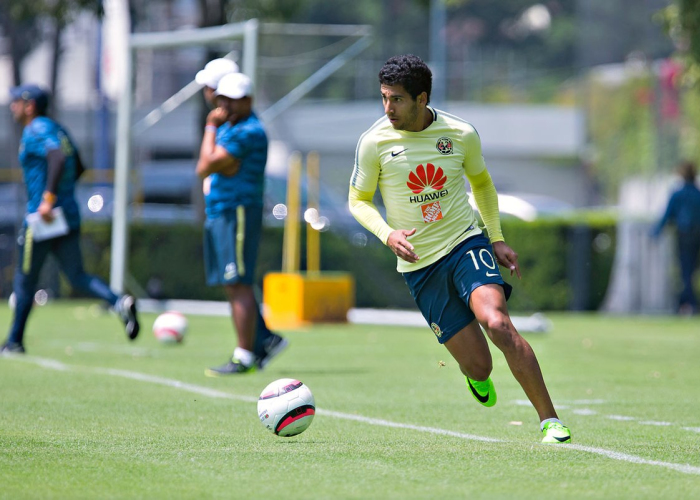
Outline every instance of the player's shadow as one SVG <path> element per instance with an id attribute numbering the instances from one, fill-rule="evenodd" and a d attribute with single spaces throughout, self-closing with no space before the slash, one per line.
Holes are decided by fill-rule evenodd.
<path id="1" fill-rule="evenodd" d="M 281 439 L 284 439 L 279 441 L 274 445 L 279 446 L 283 446 L 302 445 L 306 446 L 313 445 L 322 445 L 326 446 L 328 443 L 328 441 L 313 439 L 309 439 L 305 438 L 300 440 L 293 439 L 299 436 L 298 434 L 297 436 L 285 437 Z"/>
<path id="2" fill-rule="evenodd" d="M 270 370 L 266 370 L 265 374 L 274 373 L 283 377 L 299 379 L 301 375 L 352 375 L 365 374 L 370 372 L 370 370 L 363 368 L 336 368 L 326 367 L 316 369 L 312 368 L 292 369 L 283 369 L 275 371 Z"/>

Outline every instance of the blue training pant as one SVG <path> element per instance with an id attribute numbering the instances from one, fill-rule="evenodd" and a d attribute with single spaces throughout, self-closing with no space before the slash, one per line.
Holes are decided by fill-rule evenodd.
<path id="1" fill-rule="evenodd" d="M 62 271 L 73 287 L 83 292 L 104 300 L 113 306 L 117 303 L 118 298 L 102 280 L 85 272 L 83 268 L 82 254 L 80 248 L 80 229 L 73 229 L 67 235 L 39 242 L 33 241 L 31 232 L 25 225 L 22 229 L 18 241 L 18 260 L 14 277 L 14 290 L 16 302 L 13 321 L 7 341 L 18 343 L 22 343 L 26 324 L 33 304 L 40 272 L 46 259 L 50 253 L 56 257 Z"/>

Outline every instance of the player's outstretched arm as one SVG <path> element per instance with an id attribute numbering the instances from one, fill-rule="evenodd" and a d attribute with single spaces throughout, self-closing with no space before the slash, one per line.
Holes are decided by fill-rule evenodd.
<path id="1" fill-rule="evenodd" d="M 375 193 L 361 191 L 351 186 L 349 193 L 349 207 L 352 214 L 363 226 L 374 234 L 393 251 L 395 255 L 408 262 L 413 263 L 420 259 L 414 252 L 414 246 L 406 239 L 416 233 L 416 229 L 406 230 L 393 230 L 385 221 L 376 207 L 372 202 L 373 194 Z"/>
<path id="2" fill-rule="evenodd" d="M 520 280 L 521 276 L 518 261 L 518 254 L 503 241 L 497 241 L 492 244 L 497 263 L 504 267 L 509 268 L 511 277 L 515 273 Z"/>
<path id="3" fill-rule="evenodd" d="M 386 245 L 392 229 L 385 221 L 376 207 L 372 202 L 374 192 L 367 192 L 361 191 L 351 186 L 349 190 L 349 208 L 351 213 L 360 224 L 374 234 Z"/>
<path id="4" fill-rule="evenodd" d="M 414 228 L 410 230 L 395 230 L 390 233 L 386 243 L 393 252 L 400 258 L 408 262 L 413 263 L 417 262 L 419 258 L 417 254 L 415 254 L 413 245 L 406 239 L 416 233 L 416 229 Z"/>
<path id="5" fill-rule="evenodd" d="M 500 217 L 497 193 L 495 187 L 488 171 L 485 168 L 477 174 L 467 174 L 479 212 L 488 232 L 491 243 L 504 240 L 501 229 L 500 222 Z"/>

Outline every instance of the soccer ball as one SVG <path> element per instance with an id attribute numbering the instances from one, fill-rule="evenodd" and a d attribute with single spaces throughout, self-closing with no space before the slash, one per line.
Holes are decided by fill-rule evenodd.
<path id="1" fill-rule="evenodd" d="M 307 386 L 298 380 L 287 378 L 283 378 L 270 383 L 261 393 L 257 406 L 259 419 L 264 426 L 276 435 L 286 437 L 298 435 L 309 427 L 315 415 L 315 401 L 313 395 Z"/>
<path id="2" fill-rule="evenodd" d="M 163 343 L 178 343 L 182 342 L 188 326 L 187 318 L 181 313 L 176 311 L 167 311 L 157 317 L 153 325 L 153 333 L 158 340 Z"/>

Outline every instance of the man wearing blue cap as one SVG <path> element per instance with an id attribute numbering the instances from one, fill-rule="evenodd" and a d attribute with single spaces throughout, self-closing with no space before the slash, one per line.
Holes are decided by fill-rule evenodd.
<path id="1" fill-rule="evenodd" d="M 24 353 L 24 331 L 33 303 L 40 271 L 49 253 L 55 254 L 61 268 L 73 287 L 106 301 L 112 306 L 124 323 L 128 338 L 134 340 L 139 332 L 135 300 L 129 295 L 116 296 L 101 279 L 85 273 L 80 248 L 80 219 L 79 208 L 74 195 L 75 185 L 84 169 L 76 147 L 65 129 L 60 124 L 45 116 L 49 101 L 48 93 L 36 85 L 28 84 L 12 88 L 10 109 L 15 121 L 24 126 L 20 143 L 19 156 L 27 192 L 27 216 L 18 237 L 18 261 L 14 278 L 15 309 L 13 322 L 7 339 L 0 349 L 1 353 Z"/>

